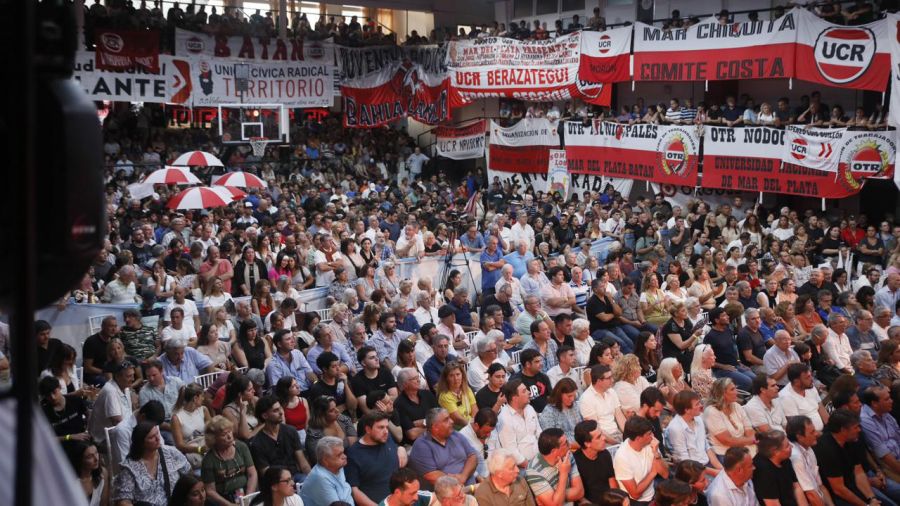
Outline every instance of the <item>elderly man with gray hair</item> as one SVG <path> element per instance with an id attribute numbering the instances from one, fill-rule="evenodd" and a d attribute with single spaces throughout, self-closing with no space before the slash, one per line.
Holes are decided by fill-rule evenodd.
<path id="1" fill-rule="evenodd" d="M 858 382 L 860 394 L 869 387 L 882 384 L 873 376 L 877 369 L 877 365 L 875 359 L 868 350 L 857 350 L 850 355 L 850 363 L 855 372 L 854 377 Z"/>
<path id="2" fill-rule="evenodd" d="M 525 479 L 519 475 L 519 469 L 516 462 L 516 457 L 513 451 L 505 448 L 498 448 L 491 453 L 487 461 L 487 465 L 490 476 L 477 487 L 474 496 L 479 506 L 535 506 L 536 502 Z"/>
<path id="3" fill-rule="evenodd" d="M 493 363 L 497 362 L 498 354 L 498 347 L 496 339 L 484 334 L 473 343 L 473 353 L 477 356 L 468 363 L 467 379 L 472 390 L 476 392 L 486 385 L 488 380 L 487 373 L 488 367 Z"/>
<path id="4" fill-rule="evenodd" d="M 447 410 L 440 408 L 435 408 L 428 411 L 425 419 L 427 432 L 417 439 L 413 445 L 409 457 L 409 467 L 417 473 L 423 480 L 422 486 L 431 489 L 441 476 L 449 476 L 466 485 L 474 485 L 474 474 L 477 464 L 477 458 L 475 450 L 464 436 L 454 430 L 452 421 Z"/>
<path id="5" fill-rule="evenodd" d="M 164 353 L 158 357 L 163 366 L 163 372 L 165 376 L 178 378 L 185 384 L 193 383 L 196 376 L 208 373 L 213 371 L 213 362 L 205 355 L 198 352 L 195 348 L 189 347 L 183 338 L 177 337 L 164 342 Z"/>
<path id="6" fill-rule="evenodd" d="M 315 505 L 328 505 L 338 502 L 353 504 L 352 490 L 345 477 L 344 468 L 347 464 L 343 441 L 339 438 L 331 436 L 325 436 L 316 444 L 316 463 L 304 481 L 300 496 L 304 504 Z"/>
<path id="7" fill-rule="evenodd" d="M 420 327 L 428 323 L 436 325 L 441 322 L 438 314 L 438 310 L 433 305 L 433 297 L 429 292 L 423 291 L 418 291 L 415 297 L 416 303 L 416 308 L 412 315 L 418 323 Z"/>
<path id="8" fill-rule="evenodd" d="M 876 354 L 880 347 L 878 343 L 880 340 L 874 330 L 874 318 L 872 313 L 866 310 L 862 309 L 855 314 L 856 324 L 849 327 L 846 331 L 852 349 L 857 350 L 869 350 Z"/>
<path id="9" fill-rule="evenodd" d="M 472 496 L 464 493 L 462 485 L 452 476 L 444 475 L 435 482 L 434 489 L 434 494 L 429 506 L 478 506 L 478 501 Z"/>
<path id="10" fill-rule="evenodd" d="M 136 283 L 135 285 L 136 273 L 133 265 L 124 265 L 119 270 L 117 274 L 117 278 L 106 285 L 103 290 L 102 301 L 111 304 L 132 304 L 141 302 L 141 298 L 137 294 Z"/>
<path id="11" fill-rule="evenodd" d="M 853 370 L 850 363 L 850 356 L 853 350 L 848 337 L 845 332 L 849 325 L 849 319 L 841 313 L 833 312 L 828 315 L 828 335 L 822 347 L 825 354 L 834 364 L 837 368 L 848 374 L 853 374 Z"/>

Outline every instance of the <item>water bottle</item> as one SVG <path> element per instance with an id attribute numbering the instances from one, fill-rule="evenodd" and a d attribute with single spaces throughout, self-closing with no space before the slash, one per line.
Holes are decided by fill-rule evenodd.
<path id="1" fill-rule="evenodd" d="M 244 489 L 242 488 L 238 488 L 234 493 L 235 503 L 240 504 L 241 504 L 242 500 L 244 496 Z"/>
<path id="2" fill-rule="evenodd" d="M 339 397 L 343 396 L 344 392 L 344 388 L 345 388 L 343 379 L 337 382 L 336 389 L 337 396 Z"/>

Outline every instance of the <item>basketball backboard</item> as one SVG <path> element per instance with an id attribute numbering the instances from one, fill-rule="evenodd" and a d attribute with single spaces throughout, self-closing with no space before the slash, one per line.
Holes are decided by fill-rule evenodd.
<path id="1" fill-rule="evenodd" d="M 222 144 L 248 144 L 252 139 L 265 138 L 270 143 L 284 144 L 289 142 L 289 122 L 288 113 L 282 104 L 220 104 L 218 108 L 218 117 L 219 133 Z"/>

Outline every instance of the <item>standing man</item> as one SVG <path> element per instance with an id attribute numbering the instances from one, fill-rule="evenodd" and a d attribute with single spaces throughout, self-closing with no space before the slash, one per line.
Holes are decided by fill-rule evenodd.
<path id="1" fill-rule="evenodd" d="M 482 296 L 487 297 L 491 295 L 495 292 L 495 286 L 501 275 L 501 269 L 506 263 L 503 257 L 503 251 L 498 248 L 498 240 L 496 236 L 489 236 L 487 239 L 487 244 L 485 249 L 481 254 L 480 260 L 482 268 Z"/>
<path id="2" fill-rule="evenodd" d="M 428 162 L 430 159 L 427 155 L 423 154 L 420 147 L 416 146 L 414 151 L 407 159 L 406 164 L 409 174 L 410 180 L 413 181 L 417 180 L 421 175 L 424 164 Z"/>

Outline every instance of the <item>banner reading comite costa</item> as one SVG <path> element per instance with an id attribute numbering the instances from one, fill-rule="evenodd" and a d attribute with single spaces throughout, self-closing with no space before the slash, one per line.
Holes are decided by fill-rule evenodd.
<path id="1" fill-rule="evenodd" d="M 697 186 L 697 170 L 700 154 L 700 141 L 695 127 L 643 124 L 627 125 L 596 121 L 587 127 L 580 122 L 569 121 L 565 126 L 565 144 L 569 171 L 574 174 L 590 174 L 650 181 L 665 184 Z"/>
<path id="2" fill-rule="evenodd" d="M 664 30 L 639 22 L 634 26 L 634 81 L 689 81 L 788 78 L 794 76 L 794 47 L 796 39 L 797 11 L 791 11 L 777 19 L 773 20 L 738 23 L 720 23 L 715 17 L 711 17 L 687 28 Z"/>

